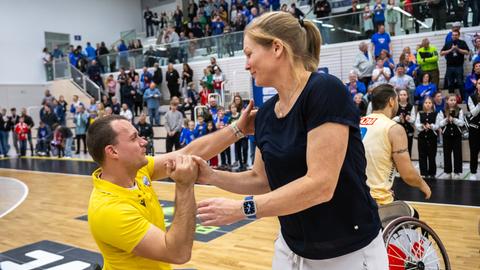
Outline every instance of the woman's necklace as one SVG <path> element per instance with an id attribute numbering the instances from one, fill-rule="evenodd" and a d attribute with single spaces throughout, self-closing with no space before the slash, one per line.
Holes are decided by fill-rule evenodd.
<path id="1" fill-rule="evenodd" d="M 285 115 L 283 111 L 284 110 L 280 108 L 280 100 L 278 100 L 277 104 L 276 102 L 276 107 L 279 118 L 283 118 Z M 288 108 L 290 105 L 291 101 L 294 96 L 294 95 L 299 91 L 297 90 L 301 88 L 297 88 L 296 90 L 292 92 L 292 93 L 288 99 L 288 101 L 285 107 L 283 108 Z"/>

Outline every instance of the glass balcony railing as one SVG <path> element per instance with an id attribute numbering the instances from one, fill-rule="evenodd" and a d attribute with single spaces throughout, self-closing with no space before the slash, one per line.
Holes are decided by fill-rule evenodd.
<path id="1" fill-rule="evenodd" d="M 133 67 L 137 69 L 144 67 L 152 67 L 156 62 L 160 65 L 165 65 L 169 63 L 181 63 L 207 60 L 211 57 L 223 58 L 243 55 L 243 32 L 234 32 L 220 35 L 152 46 L 143 49 L 115 52 L 97 57 L 103 73 L 117 72 L 122 67 L 126 69 Z M 455 12 L 444 7 L 435 9 L 425 1 L 397 7 L 386 7 L 384 24 L 387 32 L 395 36 L 446 29 L 450 27 L 449 23 L 463 20 L 463 15 Z M 316 18 L 312 11 L 307 12 L 307 18 L 316 23 L 322 35 L 325 44 L 332 44 L 351 41 L 369 39 L 376 30 L 374 16 L 375 6 L 361 2 L 349 9 L 347 14 L 341 14 L 320 18 Z M 59 61 L 63 63 L 53 64 L 54 68 L 48 73 L 51 79 L 51 72 L 55 72 L 55 77 L 61 77 L 68 72 L 64 65 L 63 60 Z M 466 17 L 468 22 L 472 21 L 473 16 L 470 11 Z"/>

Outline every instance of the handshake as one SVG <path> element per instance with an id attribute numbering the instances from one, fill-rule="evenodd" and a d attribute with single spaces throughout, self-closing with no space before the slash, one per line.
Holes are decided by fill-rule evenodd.
<path id="1" fill-rule="evenodd" d="M 213 177 L 214 172 L 205 161 L 201 158 L 197 156 L 189 155 L 177 155 L 175 159 L 168 160 L 165 164 L 167 174 L 170 178 L 174 180 L 178 188 L 187 188 L 192 186 L 197 182 L 203 184 L 210 184 L 209 182 Z"/>

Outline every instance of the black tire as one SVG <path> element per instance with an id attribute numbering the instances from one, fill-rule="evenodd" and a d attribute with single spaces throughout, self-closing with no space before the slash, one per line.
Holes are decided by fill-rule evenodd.
<path id="1" fill-rule="evenodd" d="M 385 245 L 389 254 L 389 269 L 393 269 L 398 270 L 402 269 L 419 270 L 428 269 L 451 270 L 449 259 L 445 247 L 436 233 L 426 223 L 411 217 L 400 217 L 389 223 L 384 230 L 383 237 Z M 392 243 L 401 237 L 403 237 L 409 241 L 412 246 L 406 246 L 400 245 L 401 248 L 406 249 L 405 255 L 413 255 L 418 258 L 410 258 L 407 260 L 401 257 L 394 248 L 399 248 Z M 438 267 L 434 268 L 431 268 L 424 266 L 435 261 L 424 261 L 429 254 L 430 256 L 429 248 L 434 245 L 435 243 L 437 248 L 433 247 L 438 258 Z M 407 230 L 414 230 L 418 235 L 418 241 L 413 242 L 408 233 Z M 430 242 L 426 251 L 423 246 L 424 244 L 424 238 Z M 404 267 L 398 265 L 398 259 L 403 260 Z M 397 260 L 395 265 L 393 265 L 393 261 Z M 408 252 L 412 252 L 414 254 L 408 254 Z M 398 240 L 399 244 L 402 240 Z M 441 256 L 442 261 L 439 260 Z M 403 236 L 401 235 L 403 231 Z"/>

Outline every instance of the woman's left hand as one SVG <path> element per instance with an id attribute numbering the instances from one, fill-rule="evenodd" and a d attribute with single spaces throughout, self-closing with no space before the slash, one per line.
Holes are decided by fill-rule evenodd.
<path id="1" fill-rule="evenodd" d="M 197 206 L 197 218 L 199 218 L 202 225 L 205 226 L 215 226 L 228 225 L 239 221 L 245 219 L 245 215 L 243 213 L 243 201 L 234 200 L 222 198 L 213 198 L 199 202 Z"/>
<path id="2" fill-rule="evenodd" d="M 240 130 L 240 131 L 246 135 L 250 135 L 254 134 L 254 127 L 257 110 L 253 110 L 253 106 L 254 106 L 253 100 L 250 100 L 250 101 L 247 107 L 243 110 L 239 119 L 237 122 L 237 126 Z"/>

